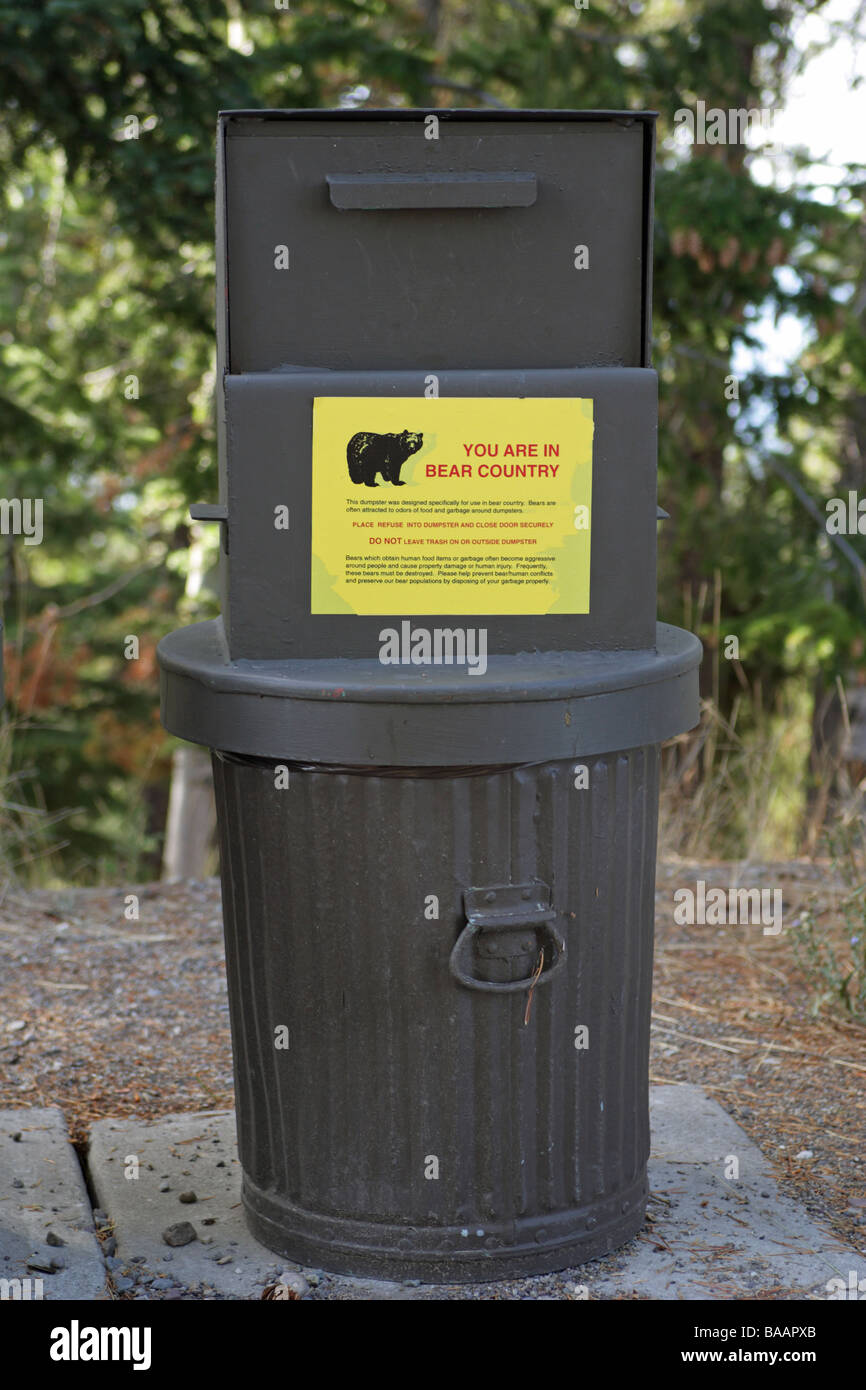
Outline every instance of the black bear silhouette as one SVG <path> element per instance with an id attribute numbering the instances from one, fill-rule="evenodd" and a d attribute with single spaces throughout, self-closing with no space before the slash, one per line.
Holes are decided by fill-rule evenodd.
<path id="1" fill-rule="evenodd" d="M 347 458 L 349 474 L 352 482 L 357 485 L 376 486 L 376 474 L 381 473 L 383 479 L 397 486 L 406 485 L 399 475 L 404 462 L 421 448 L 423 443 L 423 434 L 404 430 L 398 434 L 379 434 L 365 431 L 356 433 L 349 442 L 347 448 Z"/>

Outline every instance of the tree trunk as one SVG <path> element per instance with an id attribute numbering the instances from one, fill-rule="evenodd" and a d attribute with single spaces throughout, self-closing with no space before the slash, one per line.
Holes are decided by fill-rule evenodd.
<path id="1" fill-rule="evenodd" d="M 216 819 L 210 756 L 207 751 L 192 745 L 182 745 L 174 751 L 163 857 L 163 878 L 204 878 L 215 866 L 211 862 L 215 840 Z M 201 526 L 194 526 L 190 528 L 189 569 L 185 590 L 187 598 L 193 602 L 198 598 L 204 581 L 205 555 Z"/>
<path id="2" fill-rule="evenodd" d="M 163 878 L 203 878 L 211 871 L 216 821 L 210 757 L 206 751 L 194 745 L 184 745 L 177 748 L 173 755 L 171 786 L 167 818 L 163 863 Z"/>

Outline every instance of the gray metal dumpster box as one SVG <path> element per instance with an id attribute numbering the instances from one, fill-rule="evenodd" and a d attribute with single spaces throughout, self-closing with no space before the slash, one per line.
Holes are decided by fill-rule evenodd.
<path id="1" fill-rule="evenodd" d="M 461 112 L 437 113 L 439 138 L 433 139 L 418 112 L 230 113 L 221 122 L 225 200 L 221 257 L 228 268 L 230 293 L 225 367 L 234 375 L 305 366 L 323 370 L 475 370 L 648 365 L 652 119 L 641 115 Z M 288 245 L 291 265 L 287 274 L 273 264 L 273 247 Z M 590 246 L 589 269 L 575 274 L 573 247 Z"/>
<path id="2" fill-rule="evenodd" d="M 174 632 L 160 646 L 163 721 L 170 731 L 214 749 L 244 1205 L 255 1234 L 285 1255 L 338 1271 L 439 1280 L 493 1278 L 565 1267 L 601 1253 L 634 1234 L 644 1217 L 648 1144 L 648 1056 L 659 744 L 697 722 L 697 639 L 655 620 L 657 380 L 649 361 L 653 119 L 647 112 L 228 112 L 219 123 L 217 219 L 220 501 L 193 512 L 222 526 L 223 619 Z"/>

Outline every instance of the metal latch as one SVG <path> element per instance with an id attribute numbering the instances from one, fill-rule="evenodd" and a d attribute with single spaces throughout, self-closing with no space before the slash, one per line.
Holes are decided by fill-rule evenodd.
<path id="1" fill-rule="evenodd" d="M 189 505 L 189 514 L 192 520 L 207 523 L 219 523 L 221 531 L 221 545 L 224 553 L 228 555 L 228 507 L 223 504 L 198 503 Z"/>
<path id="2" fill-rule="evenodd" d="M 550 979 L 565 964 L 566 944 L 554 922 L 558 914 L 552 905 L 552 894 L 549 885 L 537 880 L 529 883 L 500 885 L 465 890 L 464 905 L 467 922 L 451 952 L 449 967 L 454 978 L 466 987 L 488 992 L 511 993 L 527 990 Z M 543 953 L 542 970 L 537 969 Z"/>

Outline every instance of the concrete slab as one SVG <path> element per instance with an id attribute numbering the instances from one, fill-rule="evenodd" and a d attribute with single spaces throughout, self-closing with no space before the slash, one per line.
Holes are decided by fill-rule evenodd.
<path id="1" fill-rule="evenodd" d="M 841 1276 L 847 1287 L 849 1271 L 866 1266 L 866 1252 L 846 1246 L 812 1219 L 802 1204 L 780 1193 L 769 1162 L 736 1122 L 699 1087 L 688 1085 L 653 1086 L 651 1093 L 652 1154 L 649 1166 L 651 1194 L 648 1227 L 623 1253 L 587 1266 L 578 1275 L 596 1298 L 648 1297 L 652 1299 L 727 1300 L 769 1297 L 828 1298 L 827 1281 Z"/>
<path id="2" fill-rule="evenodd" d="M 698 1086 L 654 1086 L 651 1091 L 653 1150 L 650 1166 L 651 1200 L 648 1224 L 638 1238 L 612 1256 L 560 1274 L 503 1283 L 438 1287 L 354 1280 L 306 1269 L 313 1300 L 572 1299 L 588 1293 L 590 1299 L 658 1299 L 827 1298 L 827 1281 L 866 1268 L 866 1252 L 848 1248 L 814 1222 L 802 1205 L 780 1194 L 768 1161 L 727 1113 Z M 93 1127 L 88 1159 L 92 1187 L 113 1224 L 118 1256 L 110 1261 L 120 1290 L 138 1297 L 182 1297 L 185 1289 L 200 1297 L 257 1298 L 288 1264 L 256 1242 L 248 1233 L 240 1204 L 240 1172 L 232 1111 L 170 1116 L 161 1121 L 105 1120 Z M 185 1220 L 193 1225 L 196 1239 L 175 1249 L 163 1241 L 163 1231 Z M 195 1201 L 181 1202 L 181 1194 L 195 1193 Z"/>
<path id="3" fill-rule="evenodd" d="M 738 1157 L 739 1179 L 772 1173 L 772 1167 L 759 1149 L 725 1110 L 699 1086 L 682 1084 L 652 1085 L 650 1093 L 651 1139 L 651 1156 L 656 1159 L 682 1163 L 721 1164 L 730 1155 Z"/>
<path id="4" fill-rule="evenodd" d="M 59 1109 L 12 1109 L 0 1111 L 0 1298 L 43 1298 L 47 1300 L 95 1300 L 108 1297 L 105 1268 L 95 1233 L 90 1202 L 77 1156 L 69 1141 L 65 1121 Z"/>
<path id="5" fill-rule="evenodd" d="M 161 1281 L 170 1281 L 172 1286 L 237 1298 L 259 1297 L 286 1264 L 249 1235 L 240 1204 L 241 1173 L 237 1153 L 234 1112 L 206 1112 L 170 1116 L 154 1122 L 131 1119 L 99 1121 L 90 1133 L 87 1162 L 91 1184 L 97 1203 L 111 1221 L 118 1248 L 111 1272 L 120 1292 L 147 1291 L 153 1286 L 143 1282 L 152 1277 L 157 1286 L 153 1293 L 167 1292 Z M 189 1245 L 169 1246 L 162 1233 L 183 1222 L 191 1223 L 196 1237 Z M 195 1202 L 180 1202 L 181 1195 L 195 1194 Z"/>

